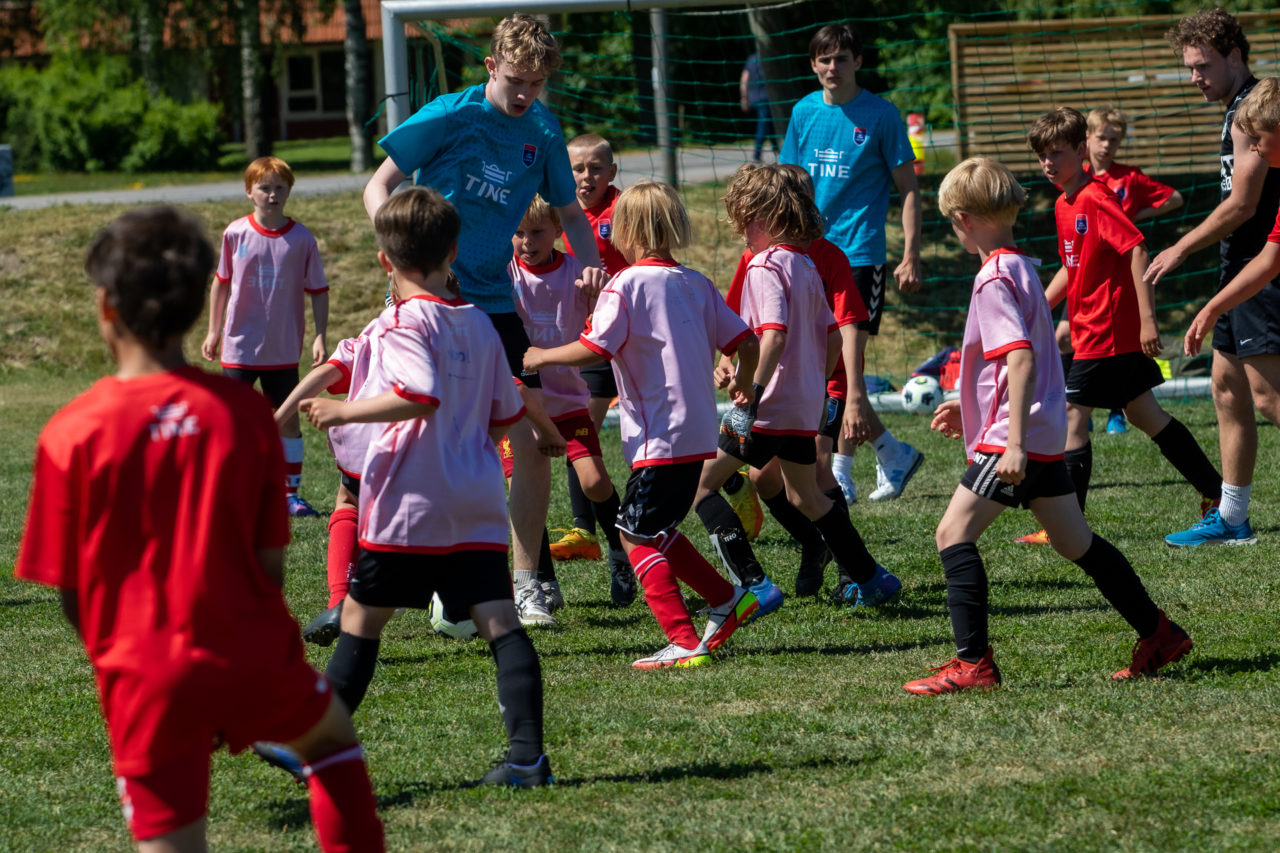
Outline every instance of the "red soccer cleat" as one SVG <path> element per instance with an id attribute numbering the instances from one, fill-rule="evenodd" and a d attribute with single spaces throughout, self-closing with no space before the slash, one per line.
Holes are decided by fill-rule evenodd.
<path id="1" fill-rule="evenodd" d="M 1188 633 L 1175 623 L 1169 620 L 1163 611 L 1159 611 L 1159 619 L 1156 630 L 1150 637 L 1139 639 L 1134 647 L 1131 664 L 1127 667 L 1113 674 L 1113 680 L 1125 680 L 1144 677 L 1154 676 L 1159 669 L 1184 657 L 1193 647 L 1193 642 Z"/>
<path id="2" fill-rule="evenodd" d="M 1000 685 L 1001 677 L 998 669 L 994 663 L 992 648 L 988 647 L 982 658 L 976 663 L 967 662 L 955 657 L 940 667 L 930 669 L 938 674 L 926 678 L 904 684 L 903 689 L 911 693 L 922 695 L 934 695 L 954 692 L 967 689 L 992 689 Z"/>

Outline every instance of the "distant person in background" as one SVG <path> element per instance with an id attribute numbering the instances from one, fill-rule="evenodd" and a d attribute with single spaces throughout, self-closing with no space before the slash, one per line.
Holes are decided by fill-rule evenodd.
<path id="1" fill-rule="evenodd" d="M 744 113 L 756 113 L 756 127 L 753 162 L 761 162 L 764 143 L 767 137 L 776 156 L 778 149 L 777 141 L 772 129 L 773 119 L 761 61 L 758 53 L 753 52 L 746 60 L 739 81 L 741 107 Z"/>

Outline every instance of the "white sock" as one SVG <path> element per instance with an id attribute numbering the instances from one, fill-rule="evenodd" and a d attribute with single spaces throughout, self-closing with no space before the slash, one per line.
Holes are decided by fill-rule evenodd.
<path id="1" fill-rule="evenodd" d="M 891 464 L 901 452 L 901 445 L 892 435 L 887 428 L 881 436 L 873 441 L 873 447 L 880 465 L 885 467 Z"/>
<path id="2" fill-rule="evenodd" d="M 1233 527 L 1238 526 L 1247 520 L 1251 488 L 1251 484 L 1242 486 L 1233 485 L 1223 482 L 1219 512 L 1224 522 Z"/>
<path id="3" fill-rule="evenodd" d="M 832 472 L 838 478 L 851 479 L 851 468 L 853 460 L 853 456 L 838 453 L 834 453 L 832 457 Z"/>

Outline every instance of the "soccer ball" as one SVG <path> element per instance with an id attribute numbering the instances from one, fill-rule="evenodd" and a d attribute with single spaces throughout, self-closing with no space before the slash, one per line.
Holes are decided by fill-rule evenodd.
<path id="1" fill-rule="evenodd" d="M 443 604 L 438 595 L 433 595 L 428 612 L 429 621 L 433 629 L 437 632 L 457 640 L 469 641 L 477 637 L 477 631 L 474 621 L 470 619 L 454 622 L 447 619 Z"/>
<path id="2" fill-rule="evenodd" d="M 943 393 L 938 379 L 928 375 L 914 375 L 902 387 L 901 396 L 904 410 L 911 413 L 922 414 L 931 414 L 943 400 Z"/>

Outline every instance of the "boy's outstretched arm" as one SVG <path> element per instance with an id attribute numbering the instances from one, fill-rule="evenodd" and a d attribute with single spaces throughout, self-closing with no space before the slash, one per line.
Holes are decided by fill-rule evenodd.
<path id="1" fill-rule="evenodd" d="M 1194 318 L 1184 340 L 1184 350 L 1188 356 L 1199 354 L 1203 341 L 1211 332 L 1219 316 L 1226 311 L 1246 301 L 1259 292 L 1280 273 L 1280 243 L 1267 242 L 1256 257 L 1209 301 Z"/>
<path id="2" fill-rule="evenodd" d="M 202 344 L 201 349 L 202 356 L 207 360 L 212 361 L 217 359 L 220 351 L 220 342 L 226 309 L 229 299 L 230 282 L 222 282 L 216 275 L 211 285 L 209 307 L 209 325 L 206 337 Z"/>
<path id="3" fill-rule="evenodd" d="M 921 256 L 921 241 L 922 219 L 920 192 L 913 161 L 897 166 L 891 173 L 895 185 L 902 197 L 902 225 L 904 236 L 903 259 L 893 273 L 900 292 L 909 293 L 917 291 L 922 283 Z"/>
<path id="4" fill-rule="evenodd" d="M 417 401 L 405 398 L 392 390 L 372 397 L 356 401 L 342 401 L 325 398 L 303 399 L 299 405 L 300 411 L 306 414 L 310 422 L 320 430 L 351 423 L 379 423 L 400 421 L 429 416 L 438 408 L 438 402 Z"/>
<path id="5" fill-rule="evenodd" d="M 324 364 L 328 353 L 325 341 L 326 337 L 329 308 L 329 297 L 328 292 L 311 293 L 311 304 L 316 333 L 312 346 L 312 367 Z"/>
<path id="6" fill-rule="evenodd" d="M 1065 297 L 1068 288 L 1069 274 L 1064 264 L 1057 271 L 1045 291 L 1045 297 L 1051 309 L 1056 307 Z"/>
<path id="7" fill-rule="evenodd" d="M 1035 389 L 1035 352 L 1028 347 L 1010 351 L 1006 355 L 1009 407 L 1009 421 L 1007 447 L 996 467 L 996 474 L 1002 482 L 1018 485 L 1024 478 L 1026 473 L 1027 455 L 1025 451 L 1028 419 Z"/>
<path id="8" fill-rule="evenodd" d="M 523 358 L 523 366 L 526 372 L 534 372 L 548 366 L 571 366 L 578 367 L 592 365 L 604 360 L 601 356 L 578 341 L 574 341 L 558 347 L 548 348 L 529 347 Z"/>
<path id="9" fill-rule="evenodd" d="M 333 364 L 325 363 L 318 366 L 301 379 L 299 383 L 275 411 L 275 420 L 278 427 L 295 414 L 301 401 L 314 396 L 324 389 L 343 379 L 343 372 Z"/>
<path id="10" fill-rule="evenodd" d="M 593 232 L 589 223 L 579 204 L 575 200 L 569 204 L 555 208 L 561 220 L 563 230 L 570 244 L 577 249 L 576 256 L 583 266 L 582 278 L 576 284 L 590 296 L 596 296 L 607 283 L 608 277 L 604 272 Z"/>
<path id="11" fill-rule="evenodd" d="M 1140 323 L 1140 340 L 1143 353 L 1153 358 L 1159 354 L 1162 348 L 1155 313 L 1154 284 L 1144 281 L 1143 277 L 1149 261 L 1149 254 L 1144 243 L 1130 251 L 1130 264 L 1137 297 Z"/>

